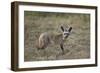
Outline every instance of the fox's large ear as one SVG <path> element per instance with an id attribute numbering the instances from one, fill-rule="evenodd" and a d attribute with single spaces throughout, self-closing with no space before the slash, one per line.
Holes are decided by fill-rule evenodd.
<path id="1" fill-rule="evenodd" d="M 70 27 L 68 31 L 70 32 L 72 29 L 72 27 Z"/>
<path id="2" fill-rule="evenodd" d="M 63 25 L 62 27 L 61 25 L 61 30 L 64 31 Z"/>

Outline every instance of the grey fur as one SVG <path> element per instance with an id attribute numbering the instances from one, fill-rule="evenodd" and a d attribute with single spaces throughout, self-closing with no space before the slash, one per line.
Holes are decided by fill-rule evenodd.
<path id="1" fill-rule="evenodd" d="M 48 47 L 49 44 L 56 44 L 60 45 L 60 47 L 62 51 L 63 55 L 64 54 L 64 50 L 63 46 L 65 39 L 67 39 L 72 29 L 72 27 L 71 27 L 68 29 L 65 28 L 65 30 L 63 26 L 61 26 L 62 33 L 56 34 L 54 34 L 49 32 L 45 32 L 41 34 L 38 40 L 37 48 L 40 49 L 46 49 L 44 48 Z"/>

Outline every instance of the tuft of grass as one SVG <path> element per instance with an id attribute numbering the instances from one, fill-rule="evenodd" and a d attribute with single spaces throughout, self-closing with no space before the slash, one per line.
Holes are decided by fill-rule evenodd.
<path id="1" fill-rule="evenodd" d="M 24 14 L 24 31 L 25 29 L 24 34 L 24 61 L 36 61 L 51 60 L 55 60 L 72 59 L 83 59 L 90 58 L 90 16 L 89 14 L 85 14 L 69 13 L 61 13 L 45 12 L 39 12 L 29 11 L 25 11 Z M 66 54 L 62 55 L 62 51 L 59 46 L 60 45 L 51 45 L 45 49 L 41 50 L 37 50 L 36 46 L 35 48 L 36 39 L 37 41 L 41 33 L 46 32 L 61 33 L 61 31 L 60 27 L 62 24 L 66 26 L 71 26 L 73 28 L 72 31 L 70 35 L 64 44 L 64 49 L 65 53 Z"/>

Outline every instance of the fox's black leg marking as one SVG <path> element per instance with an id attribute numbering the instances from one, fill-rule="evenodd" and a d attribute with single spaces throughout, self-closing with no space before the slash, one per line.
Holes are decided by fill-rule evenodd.
<path id="1" fill-rule="evenodd" d="M 63 44 L 60 44 L 61 49 L 63 54 L 64 54 L 64 51 Z"/>

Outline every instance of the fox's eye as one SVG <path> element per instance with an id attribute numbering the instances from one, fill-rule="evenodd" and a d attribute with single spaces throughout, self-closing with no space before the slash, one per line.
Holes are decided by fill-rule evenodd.
<path id="1" fill-rule="evenodd" d="M 69 33 L 64 33 L 64 35 L 67 35 Z"/>
<path id="2" fill-rule="evenodd" d="M 66 33 L 63 34 L 66 35 Z"/>

